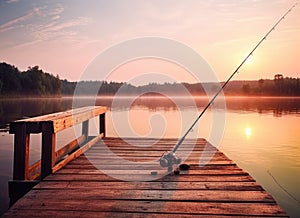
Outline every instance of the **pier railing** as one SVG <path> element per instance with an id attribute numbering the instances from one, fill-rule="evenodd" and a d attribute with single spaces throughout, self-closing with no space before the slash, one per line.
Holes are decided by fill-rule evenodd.
<path id="1" fill-rule="evenodd" d="M 89 148 L 101 138 L 105 137 L 105 119 L 106 107 L 98 106 L 93 106 L 74 109 L 68 111 L 56 113 L 15 121 L 11 123 L 9 132 L 14 135 L 14 151 L 13 174 L 13 181 L 10 182 L 9 190 L 18 188 L 14 185 L 23 183 L 32 186 L 30 181 L 41 180 L 48 175 L 57 171 L 69 162 L 80 155 Z M 81 136 L 65 145 L 56 151 L 56 134 L 61 131 L 79 124 L 82 124 L 82 132 Z M 42 133 L 41 146 L 41 159 L 32 165 L 29 166 L 30 134 L 39 134 Z M 99 115 L 99 135 L 93 137 L 89 137 L 89 121 Z"/>

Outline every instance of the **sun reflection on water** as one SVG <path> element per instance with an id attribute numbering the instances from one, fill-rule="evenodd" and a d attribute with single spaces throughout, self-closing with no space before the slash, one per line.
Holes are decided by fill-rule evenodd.
<path id="1" fill-rule="evenodd" d="M 252 131 L 250 127 L 246 127 L 244 133 L 245 131 L 245 134 L 248 140 L 249 137 L 250 139 L 250 137 L 252 133 Z"/>

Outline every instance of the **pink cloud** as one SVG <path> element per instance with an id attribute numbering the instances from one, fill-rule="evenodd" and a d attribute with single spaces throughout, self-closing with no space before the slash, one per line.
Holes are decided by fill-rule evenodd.
<path id="1" fill-rule="evenodd" d="M 77 30 L 71 29 L 74 27 L 83 26 L 88 25 L 94 21 L 90 18 L 86 17 L 77 17 L 79 18 L 72 19 L 68 21 L 60 22 L 57 21 L 57 19 L 53 20 L 49 23 L 45 25 L 33 26 L 33 31 L 36 38 L 44 40 L 53 39 L 57 38 L 58 37 L 65 37 L 69 38 L 72 37 L 77 36 Z"/>
<path id="2" fill-rule="evenodd" d="M 22 23 L 32 18 L 34 15 L 39 14 L 40 10 L 39 8 L 33 8 L 33 9 L 29 11 L 24 15 L 9 21 L 1 25 L 0 26 L 0 33 L 8 31 L 14 29 L 22 27 L 24 27 L 24 25 Z"/>
<path id="3" fill-rule="evenodd" d="M 6 0 L 5 2 L 9 4 L 11 3 L 15 3 L 20 1 L 18 0 Z"/>

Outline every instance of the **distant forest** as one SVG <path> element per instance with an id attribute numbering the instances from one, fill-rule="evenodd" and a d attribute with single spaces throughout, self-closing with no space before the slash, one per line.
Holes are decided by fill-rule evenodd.
<path id="1" fill-rule="evenodd" d="M 61 80 L 58 75 L 56 76 L 45 72 L 37 66 L 30 67 L 25 71 L 21 72 L 17 67 L 6 63 L 0 63 L 0 96 L 4 97 L 17 96 L 58 96 L 73 95 L 76 87 L 79 95 L 89 95 L 97 93 L 100 95 L 115 95 L 120 89 L 122 95 L 129 95 L 146 93 L 149 94 L 163 93 L 173 95 L 184 95 L 188 92 L 194 95 L 205 95 L 208 89 L 210 93 L 214 93 L 217 91 L 217 87 L 216 83 L 196 83 L 192 84 L 186 83 L 166 83 L 162 84 L 156 83 L 149 83 L 148 85 L 136 86 L 126 83 L 118 82 L 96 81 L 90 81 L 72 82 L 65 80 Z M 224 91 L 226 95 L 244 95 L 279 96 L 300 96 L 300 78 L 293 78 L 285 77 L 281 74 L 276 74 L 273 80 L 269 79 L 261 79 L 257 81 L 231 81 Z M 187 89 L 183 90 L 183 85 Z"/>
<path id="2" fill-rule="evenodd" d="M 27 71 L 20 72 L 17 67 L 10 65 L 6 63 L 0 63 L 0 95 L 8 96 L 15 95 L 13 96 L 22 95 L 40 95 L 44 96 L 49 95 L 62 95 L 62 82 L 58 76 L 54 76 L 48 73 L 43 72 L 38 66 L 33 67 L 29 67 Z"/>

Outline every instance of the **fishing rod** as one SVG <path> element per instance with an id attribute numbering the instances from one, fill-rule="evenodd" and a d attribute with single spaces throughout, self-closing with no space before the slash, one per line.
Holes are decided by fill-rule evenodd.
<path id="1" fill-rule="evenodd" d="M 254 47 L 251 51 L 230 76 L 227 80 L 221 87 L 199 115 L 186 132 L 180 139 L 171 151 L 165 152 L 160 159 L 160 165 L 163 167 L 168 167 L 169 172 L 173 170 L 173 166 L 174 164 L 178 164 L 181 162 L 181 158 L 177 157 L 175 153 L 180 146 L 182 144 L 186 137 L 206 111 L 213 103 L 216 98 L 223 90 L 227 85 L 229 82 L 244 64 L 250 56 L 252 56 L 254 51 L 256 50 L 272 31 L 274 31 L 277 26 L 292 10 L 297 4 L 296 2 L 272 27 L 264 36 Z"/>

